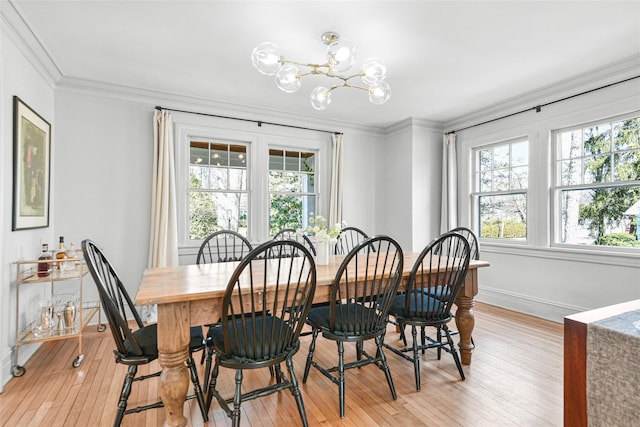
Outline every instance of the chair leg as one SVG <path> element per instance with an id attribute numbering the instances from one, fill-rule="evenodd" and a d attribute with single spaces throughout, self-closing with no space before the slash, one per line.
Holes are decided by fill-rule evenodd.
<path id="1" fill-rule="evenodd" d="M 313 358 L 313 354 L 315 349 L 316 340 L 318 335 L 319 329 L 315 328 L 313 328 L 312 333 L 312 340 L 309 346 L 309 352 L 308 354 L 303 377 L 303 383 L 306 383 L 310 369 Z"/>
<path id="2" fill-rule="evenodd" d="M 425 332 L 425 328 L 423 325 L 421 328 L 421 344 L 422 352 L 423 356 L 425 354 L 426 338 Z"/>
<path id="3" fill-rule="evenodd" d="M 417 391 L 420 391 L 421 387 L 420 380 L 420 360 L 418 348 L 417 343 L 417 329 L 415 325 L 412 325 L 412 332 L 413 354 L 414 370 L 416 386 Z"/>
<path id="4" fill-rule="evenodd" d="M 191 354 L 190 353 L 187 359 L 187 366 L 190 372 L 194 390 L 203 419 L 204 423 L 208 421 L 208 413 L 204 398 L 203 392 L 201 387 L 199 381 L 197 370 L 195 366 L 195 363 Z"/>
<path id="5" fill-rule="evenodd" d="M 206 355 L 206 361 L 204 375 L 204 379 L 203 383 L 204 387 L 203 391 L 205 394 L 208 393 L 209 387 L 209 380 L 212 362 L 213 355 L 214 351 L 212 347 L 207 346 L 205 349 Z M 204 352 L 203 355 L 204 357 Z"/>
<path id="6" fill-rule="evenodd" d="M 382 365 L 393 399 L 395 400 L 397 399 L 397 395 L 386 358 L 383 352 L 382 346 L 383 340 L 384 335 L 374 338 L 377 346 L 377 350 L 376 357 L 379 357 L 382 363 Z"/>
<path id="7" fill-rule="evenodd" d="M 304 405 L 297 378 L 294 370 L 292 358 L 291 357 L 286 359 L 286 365 L 289 373 L 291 384 L 291 392 L 295 399 L 302 422 L 304 427 L 308 427 L 308 422 Z M 279 367 L 277 369 L 279 372 Z"/>
<path id="8" fill-rule="evenodd" d="M 344 364 L 344 345 L 342 341 L 337 341 L 338 351 L 338 377 L 339 397 L 340 417 L 343 418 L 345 417 L 345 387 Z"/>
<path id="9" fill-rule="evenodd" d="M 442 344 L 442 328 L 441 326 L 437 326 L 437 339 L 438 343 Z M 437 359 L 440 360 L 441 358 L 441 346 L 437 347 Z"/>
<path id="10" fill-rule="evenodd" d="M 137 372 L 137 365 L 131 365 L 128 369 L 122 388 L 117 410 L 116 415 L 113 426 L 115 427 L 119 427 L 122 421 L 127 404 L 127 401 L 131 391 L 133 380 Z"/>
<path id="11" fill-rule="evenodd" d="M 231 416 L 232 418 L 232 427 L 240 427 L 240 418 L 241 410 L 240 412 L 242 390 L 241 388 L 243 376 L 243 371 L 240 369 L 236 369 L 236 373 L 235 380 L 236 384 L 234 397 L 233 400 L 234 405 Z"/>
<path id="12" fill-rule="evenodd" d="M 217 358 L 212 369 L 211 381 L 208 388 L 206 407 L 207 414 L 209 413 L 210 407 L 215 390 L 216 385 L 217 381 L 217 377 L 219 373 L 219 366 Z"/>
<path id="13" fill-rule="evenodd" d="M 465 380 L 465 376 L 457 350 L 449 332 L 447 325 L 442 325 L 445 332 L 448 344 L 449 345 L 451 354 L 452 354 L 460 375 L 462 380 Z"/>

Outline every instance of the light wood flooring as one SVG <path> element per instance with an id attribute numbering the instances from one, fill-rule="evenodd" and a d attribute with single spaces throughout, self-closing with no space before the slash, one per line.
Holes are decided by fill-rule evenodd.
<path id="1" fill-rule="evenodd" d="M 397 400 L 392 400 L 383 372 L 372 365 L 346 372 L 346 418 L 340 419 L 338 409 L 338 387 L 313 368 L 306 384 L 301 386 L 310 426 L 388 426 L 399 427 L 424 426 L 562 426 L 562 363 L 563 351 L 562 325 L 479 303 L 475 306 L 476 322 L 474 333 L 475 349 L 471 366 L 464 366 L 466 380 L 461 382 L 451 355 L 445 353 L 439 362 L 433 350 L 423 355 L 421 369 L 422 391 L 416 392 L 412 364 L 387 351 L 387 356 L 398 396 Z M 126 367 L 114 362 L 111 332 L 97 333 L 94 327 L 88 327 L 84 340 L 85 360 L 78 369 L 72 368 L 71 363 L 77 353 L 77 339 L 44 343 L 27 363 L 25 376 L 11 379 L 0 395 L 0 425 L 8 426 L 108 426 L 112 424 Z M 287 391 L 243 403 L 241 422 L 243 426 L 301 426 L 295 402 Z M 185 403 L 188 426 L 231 426 L 230 421 L 214 401 L 210 410 L 208 423 L 203 423 L 196 401 L 191 400 Z M 129 402 L 130 408 L 158 397 L 158 378 L 135 384 Z M 125 416 L 122 426 L 161 426 L 164 418 L 164 408 Z M 335 343 L 319 338 L 314 359 L 326 365 L 338 363 Z M 244 386 L 252 387 L 272 381 L 267 369 L 245 373 Z M 301 383 L 310 337 L 302 337 L 301 349 L 294 360 L 297 375 Z M 231 396 L 234 384 L 232 371 L 221 370 L 219 382 L 221 390 Z M 386 342 L 396 342 L 398 335 L 390 326 Z M 353 344 L 345 348 L 345 358 L 354 357 Z M 202 367 L 196 354 L 200 376 L 202 382 Z M 141 373 L 151 373 L 150 369 L 143 367 Z M 150 368 L 158 369 L 157 360 Z M 366 349 L 371 350 L 375 347 L 367 344 Z"/>

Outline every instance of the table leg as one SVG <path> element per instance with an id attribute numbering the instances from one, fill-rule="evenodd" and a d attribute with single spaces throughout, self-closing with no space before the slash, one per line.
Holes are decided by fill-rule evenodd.
<path id="1" fill-rule="evenodd" d="M 188 303 L 176 303 L 172 304 L 158 304 L 158 338 L 159 362 L 162 369 L 161 377 L 160 396 L 165 408 L 165 426 L 185 426 L 187 421 L 183 413 L 183 409 L 189 385 L 189 374 L 185 363 L 188 357 L 190 334 L 190 320 Z"/>
<path id="2" fill-rule="evenodd" d="M 475 299 L 463 296 L 459 296 L 456 301 L 457 309 L 455 316 L 455 320 L 456 326 L 459 332 L 459 345 L 462 365 L 471 365 L 471 358 L 474 346 L 471 342 L 472 331 L 473 331 L 475 321 L 474 314 L 472 309 L 474 305 L 474 300 Z"/>
<path id="3" fill-rule="evenodd" d="M 457 310 L 455 316 L 455 321 L 459 334 L 460 339 L 459 343 L 461 362 L 465 365 L 470 365 L 472 353 L 475 346 L 471 342 L 472 333 L 474 328 L 475 320 L 474 314 L 472 310 L 475 302 L 474 299 L 478 292 L 478 279 L 477 268 L 468 270 L 463 287 L 460 292 L 456 300 Z"/>

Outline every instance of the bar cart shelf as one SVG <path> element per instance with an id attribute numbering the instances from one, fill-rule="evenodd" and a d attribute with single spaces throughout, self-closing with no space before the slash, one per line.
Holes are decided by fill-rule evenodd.
<path id="1" fill-rule="evenodd" d="M 19 347 L 26 344 L 72 338 L 78 338 L 78 353 L 71 365 L 75 368 L 81 366 L 84 356 L 82 349 L 82 331 L 97 314 L 98 318 L 97 331 L 102 332 L 106 329 L 106 325 L 102 322 L 102 315 L 99 301 L 91 301 L 87 302 L 83 300 L 83 278 L 88 272 L 88 268 L 79 257 L 60 259 L 20 261 L 15 262 L 17 267 L 16 304 L 16 338 L 14 358 L 12 373 L 14 377 L 19 377 L 24 375 L 27 369 L 22 366 L 18 365 Z M 42 329 L 38 319 L 27 323 L 26 327 L 20 328 L 19 320 L 20 310 L 20 293 L 22 287 L 49 284 L 48 294 L 52 301 L 57 296 L 69 295 L 64 293 L 56 293 L 56 285 L 62 282 L 78 282 L 78 297 L 75 318 L 71 326 L 62 325 L 61 314 L 57 315 L 57 321 L 52 317 L 52 325 Z M 50 272 L 48 276 L 42 277 L 38 275 L 38 266 L 42 263 L 52 264 L 49 267 Z"/>

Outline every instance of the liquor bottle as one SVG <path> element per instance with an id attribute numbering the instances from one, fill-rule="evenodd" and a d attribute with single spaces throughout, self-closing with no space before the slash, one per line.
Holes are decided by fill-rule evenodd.
<path id="1" fill-rule="evenodd" d="M 42 262 L 38 264 L 38 277 L 45 277 L 49 276 L 51 271 L 52 263 L 46 262 Z M 42 253 L 38 259 L 41 261 L 46 260 L 51 260 L 52 257 L 48 249 L 48 244 L 43 242 L 42 247 Z"/>
<path id="2" fill-rule="evenodd" d="M 56 259 L 60 260 L 62 259 L 66 259 L 67 255 L 66 250 L 64 246 L 64 237 L 60 236 L 59 242 L 59 246 L 58 250 L 56 254 Z M 58 270 L 62 270 L 62 265 L 65 264 L 61 262 L 57 262 L 57 264 Z"/>

